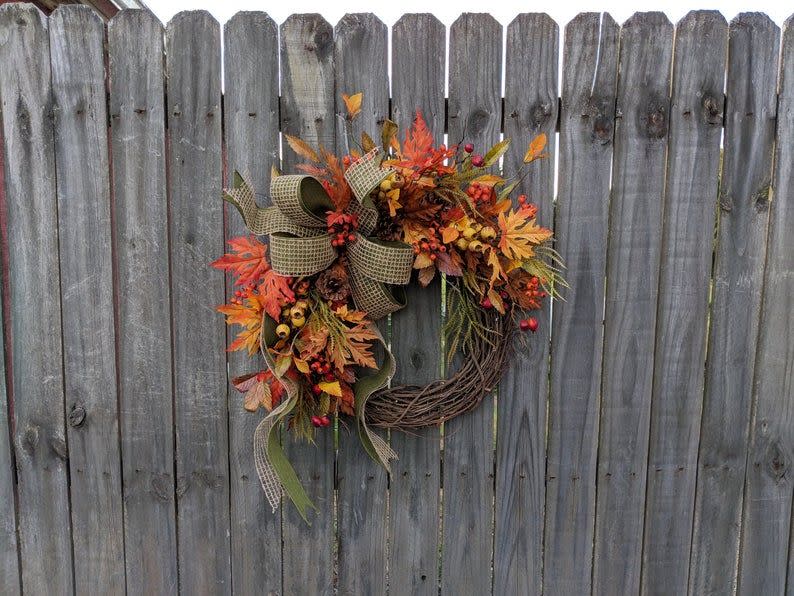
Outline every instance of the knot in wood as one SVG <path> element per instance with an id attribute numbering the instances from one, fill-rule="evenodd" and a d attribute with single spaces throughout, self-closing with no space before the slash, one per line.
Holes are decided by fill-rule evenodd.
<path id="1" fill-rule="evenodd" d="M 21 439 L 22 447 L 27 453 L 32 454 L 34 453 L 39 441 L 39 427 L 35 425 L 29 425 L 24 432 Z"/>
<path id="2" fill-rule="evenodd" d="M 711 125 L 722 125 L 723 120 L 722 103 L 718 101 L 714 95 L 710 93 L 706 93 L 703 97 L 702 102 L 702 113 L 705 122 Z"/>
<path id="3" fill-rule="evenodd" d="M 491 115 L 485 108 L 477 108 L 470 113 L 467 120 L 466 133 L 468 137 L 479 137 L 486 131 Z"/>
<path id="4" fill-rule="evenodd" d="M 767 449 L 766 460 L 768 463 L 768 472 L 775 481 L 779 482 L 785 477 L 788 467 L 788 459 L 785 452 L 781 449 L 779 444 L 774 440 Z"/>
<path id="5" fill-rule="evenodd" d="M 86 415 L 85 409 L 83 405 L 79 403 L 75 403 L 72 407 L 68 415 L 68 424 L 74 428 L 78 428 L 84 423 Z"/>
<path id="6" fill-rule="evenodd" d="M 667 133 L 667 124 L 666 109 L 658 105 L 654 105 L 648 111 L 645 120 L 645 130 L 648 137 L 655 139 L 663 138 Z"/>
<path id="7" fill-rule="evenodd" d="M 531 120 L 534 127 L 538 128 L 542 125 L 547 122 L 552 113 L 552 106 L 548 103 L 538 103 L 531 110 Z"/>
<path id="8" fill-rule="evenodd" d="M 152 476 L 151 487 L 154 494 L 161 500 L 167 502 L 173 500 L 173 483 L 169 474 L 156 474 Z"/>
<path id="9" fill-rule="evenodd" d="M 62 438 L 58 437 L 54 437 L 51 441 L 51 447 L 56 456 L 60 459 L 64 461 L 68 460 L 68 451 L 66 443 Z"/>
<path id="10" fill-rule="evenodd" d="M 610 143 L 613 135 L 613 121 L 605 115 L 599 114 L 595 119 L 593 124 L 592 139 L 603 145 Z"/>

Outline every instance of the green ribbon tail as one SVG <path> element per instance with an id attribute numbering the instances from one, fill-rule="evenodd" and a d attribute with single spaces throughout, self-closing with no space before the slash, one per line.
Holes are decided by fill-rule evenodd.
<path id="1" fill-rule="evenodd" d="M 390 472 L 390 459 L 398 459 L 397 455 L 381 437 L 370 430 L 366 423 L 365 410 L 367 400 L 378 390 L 388 385 L 396 370 L 396 363 L 393 355 L 386 345 L 376 326 L 372 327 L 384 349 L 385 361 L 382 367 L 372 374 L 358 378 L 354 386 L 355 413 L 360 440 L 365 450 L 370 457 Z"/>
<path id="2" fill-rule="evenodd" d="M 273 432 L 277 425 L 281 423 L 283 419 L 294 407 L 297 400 L 293 399 L 290 407 L 277 420 L 268 433 L 266 450 L 268 459 L 282 486 L 284 491 L 296 508 L 305 522 L 310 525 L 307 515 L 309 507 L 317 511 L 316 507 L 311 501 L 305 491 L 294 469 L 287 458 L 279 440 L 278 434 Z"/>

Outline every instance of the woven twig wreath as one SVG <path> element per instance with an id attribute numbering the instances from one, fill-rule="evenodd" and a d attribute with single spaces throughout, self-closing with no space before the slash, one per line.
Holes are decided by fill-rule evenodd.
<path id="1" fill-rule="evenodd" d="M 538 322 L 532 317 L 520 319 L 518 312 L 541 308 L 543 298 L 559 284 L 557 255 L 550 247 L 551 231 L 536 224 L 537 209 L 523 194 L 511 199 L 523 175 L 519 172 L 510 180 L 493 171 L 510 146 L 506 139 L 479 155 L 471 143 L 454 147 L 437 146 L 420 113 L 400 145 L 395 124 L 385 122 L 378 145 L 364 132 L 359 147 L 341 158 L 286 135 L 290 147 L 307 162 L 297 174 L 271 174 L 271 207 L 259 208 L 249 178 L 236 172 L 223 197 L 238 209 L 252 235 L 230 240 L 231 251 L 212 264 L 236 277 L 234 297 L 218 309 L 242 330 L 229 348 L 262 354 L 267 368 L 234 380 L 249 411 L 267 410 L 254 435 L 254 460 L 267 497 L 275 509 L 283 490 L 304 516 L 311 505 L 273 430 L 285 426 L 292 434 L 310 439 L 340 416 L 352 416 L 367 454 L 387 468 L 396 454 L 369 426 L 406 430 L 436 425 L 474 409 L 494 389 L 502 374 L 515 328 L 534 331 Z M 411 282 L 413 270 L 419 284 L 426 287 L 437 274 L 446 275 L 448 292 L 445 332 L 450 358 L 458 363 L 451 377 L 420 386 L 389 386 L 397 363 L 373 322 L 406 306 L 402 286 Z M 523 160 L 526 165 L 544 156 L 545 135 L 532 140 Z M 349 135 L 361 104 L 361 94 L 345 97 Z M 384 356 L 379 364 L 375 357 L 377 345 Z M 268 245 L 255 237 L 268 236 Z"/>

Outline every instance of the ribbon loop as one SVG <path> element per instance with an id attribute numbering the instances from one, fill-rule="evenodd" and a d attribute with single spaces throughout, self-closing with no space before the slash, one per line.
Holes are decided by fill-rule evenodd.
<path id="1" fill-rule="evenodd" d="M 358 159 L 348 168 L 344 175 L 354 194 L 360 203 L 364 202 L 381 182 L 391 174 L 391 168 L 382 168 L 382 151 L 376 147 Z"/>
<path id="2" fill-rule="evenodd" d="M 301 238 L 291 237 L 279 234 L 272 234 L 270 238 L 270 250 L 271 266 L 276 273 L 282 276 L 294 277 L 312 275 L 328 268 L 337 258 L 336 250 L 332 247 L 330 237 L 326 234 Z"/>
<path id="3" fill-rule="evenodd" d="M 286 217 L 299 225 L 315 228 L 325 227 L 326 223 L 325 213 L 334 210 L 334 205 L 318 180 L 310 176 L 302 175 L 281 175 L 272 178 L 270 188 L 273 203 Z"/>
<path id="4" fill-rule="evenodd" d="M 360 271 L 367 277 L 379 282 L 397 285 L 404 285 L 409 283 L 411 274 L 414 255 L 411 247 L 403 243 L 369 239 L 364 237 L 360 237 L 348 249 L 348 255 L 352 266 Z"/>

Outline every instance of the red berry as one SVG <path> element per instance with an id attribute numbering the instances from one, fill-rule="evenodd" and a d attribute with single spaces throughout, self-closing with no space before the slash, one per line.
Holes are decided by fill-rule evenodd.
<path id="1" fill-rule="evenodd" d="M 326 427 L 330 426 L 331 422 L 328 416 L 324 416 L 319 419 L 319 420 L 322 426 Z"/>
<path id="2" fill-rule="evenodd" d="M 323 391 L 321 387 L 316 384 L 312 386 L 312 391 L 315 396 L 319 396 Z"/>
<path id="3" fill-rule="evenodd" d="M 482 167 L 484 163 L 484 158 L 480 155 L 473 155 L 471 159 L 472 164 L 476 167 Z"/>
<path id="4" fill-rule="evenodd" d="M 534 333 L 537 331 L 539 324 L 537 320 L 533 317 L 529 317 L 529 318 L 525 320 L 527 324 L 526 330 L 527 329 Z M 523 320 L 522 323 L 524 322 Z"/>
<path id="5" fill-rule="evenodd" d="M 347 238 L 348 242 L 353 242 L 356 240 L 356 236 L 353 234 L 349 234 Z"/>
<path id="6" fill-rule="evenodd" d="M 493 307 L 493 305 L 490 299 L 486 297 L 482 300 L 481 304 L 484 308 L 489 309 Z"/>
<path id="7" fill-rule="evenodd" d="M 523 319 L 519 321 L 519 326 L 522 331 L 527 331 L 529 328 L 529 323 L 527 319 Z"/>
<path id="8" fill-rule="evenodd" d="M 464 151 L 467 153 L 472 153 L 474 149 L 474 147 L 472 143 L 469 143 L 464 146 Z"/>
<path id="9" fill-rule="evenodd" d="M 313 426 L 318 427 L 323 426 L 323 424 L 321 418 L 317 416 L 312 416 L 311 419 Z"/>
<path id="10" fill-rule="evenodd" d="M 330 382 L 334 381 L 335 379 L 334 375 L 331 373 L 326 373 L 324 376 L 324 380 Z"/>

